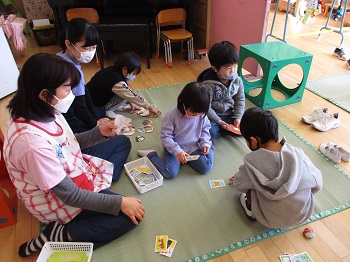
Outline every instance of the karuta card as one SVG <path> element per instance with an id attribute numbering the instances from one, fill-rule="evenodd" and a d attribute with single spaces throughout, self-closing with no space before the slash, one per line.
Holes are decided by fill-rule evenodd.
<path id="1" fill-rule="evenodd" d="M 167 250 L 167 246 L 168 236 L 164 235 L 160 235 L 162 236 L 156 236 L 155 247 L 155 252 L 166 252 Z"/>
<path id="2" fill-rule="evenodd" d="M 196 160 L 201 156 L 197 155 L 190 155 L 186 156 L 186 158 L 187 161 L 192 161 Z"/>
<path id="3" fill-rule="evenodd" d="M 171 257 L 175 247 L 177 243 L 177 241 L 172 239 L 168 239 L 167 243 L 167 247 L 168 251 L 164 252 L 160 252 L 159 254 L 169 257 Z"/>
<path id="4" fill-rule="evenodd" d="M 292 261 L 290 262 L 313 262 L 313 261 L 310 256 L 309 256 L 307 252 L 305 252 L 291 256 L 290 260 Z"/>
<path id="5" fill-rule="evenodd" d="M 209 180 L 209 184 L 211 188 L 214 188 L 221 187 L 225 186 L 225 183 L 223 179 L 218 179 L 220 180 Z"/>

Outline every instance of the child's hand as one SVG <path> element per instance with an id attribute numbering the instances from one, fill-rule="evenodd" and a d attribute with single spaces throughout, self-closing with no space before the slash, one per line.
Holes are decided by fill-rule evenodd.
<path id="1" fill-rule="evenodd" d="M 126 104 L 129 104 L 131 108 L 130 112 L 134 111 L 135 110 L 140 110 L 143 108 L 141 107 L 136 105 L 130 102 L 126 102 Z"/>
<path id="2" fill-rule="evenodd" d="M 151 105 L 149 108 L 149 117 L 156 117 L 160 115 L 161 115 L 161 111 L 157 108 L 156 108 Z"/>
<path id="3" fill-rule="evenodd" d="M 143 221 L 145 213 L 145 209 L 142 205 L 142 201 L 140 199 L 132 197 L 125 197 L 123 196 L 120 210 L 126 215 L 130 218 L 135 225 L 139 225 L 138 224 L 137 218 L 139 221 Z"/>
<path id="4" fill-rule="evenodd" d="M 116 135 L 116 131 L 118 127 L 117 125 L 116 125 L 112 122 L 106 121 L 108 122 L 103 122 L 99 125 L 98 125 L 100 132 L 103 136 L 106 136 L 111 137 Z"/>
<path id="5" fill-rule="evenodd" d="M 228 130 L 227 127 L 228 124 L 224 121 L 222 120 L 220 120 L 216 123 L 226 130 Z"/>
<path id="6" fill-rule="evenodd" d="M 187 163 L 187 161 L 186 156 L 190 155 L 184 152 L 182 152 L 178 154 L 177 153 L 176 158 L 178 163 L 182 163 L 183 164 Z"/>
<path id="7" fill-rule="evenodd" d="M 207 155 L 209 153 L 210 149 L 209 147 L 204 147 L 203 146 L 202 151 L 201 153 L 204 155 Z"/>
<path id="8" fill-rule="evenodd" d="M 237 127 L 241 126 L 240 125 L 241 120 L 239 119 L 234 119 L 234 125 Z"/>
<path id="9" fill-rule="evenodd" d="M 232 185 L 233 185 L 235 176 L 233 176 L 230 178 L 230 182 L 227 184 Z"/>
<path id="10" fill-rule="evenodd" d="M 101 125 L 102 123 L 110 121 L 109 120 L 109 118 L 99 118 L 101 119 L 97 120 L 97 126 Z"/>

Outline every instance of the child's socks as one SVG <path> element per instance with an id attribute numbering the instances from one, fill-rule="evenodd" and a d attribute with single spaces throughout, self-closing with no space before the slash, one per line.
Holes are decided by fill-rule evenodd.
<path id="1" fill-rule="evenodd" d="M 68 234 L 67 229 L 65 225 L 62 225 L 57 222 L 50 222 L 46 227 L 42 233 L 36 238 L 22 244 L 19 249 L 18 253 L 21 257 L 25 257 L 30 255 L 35 252 L 41 250 L 45 243 L 49 241 L 61 242 L 68 241 Z"/>

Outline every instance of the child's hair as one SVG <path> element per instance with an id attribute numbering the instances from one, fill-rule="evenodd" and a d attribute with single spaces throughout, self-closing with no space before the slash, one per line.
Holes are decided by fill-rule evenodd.
<path id="1" fill-rule="evenodd" d="M 274 141 L 278 141 L 278 124 L 277 120 L 271 111 L 265 110 L 258 107 L 254 107 L 246 110 L 244 113 L 240 123 L 240 130 L 242 135 L 245 139 L 249 141 L 251 137 L 258 137 L 261 139 L 261 143 L 265 143 L 272 140 Z"/>
<path id="2" fill-rule="evenodd" d="M 239 60 L 239 54 L 237 49 L 235 45 L 228 41 L 223 41 L 213 45 L 209 50 L 208 55 L 209 60 L 211 65 L 215 67 L 218 71 L 222 66 L 228 65 L 237 64 Z"/>
<path id="3" fill-rule="evenodd" d="M 184 115 L 186 114 L 185 109 L 189 109 L 194 113 L 203 113 L 207 114 L 210 104 L 210 96 L 206 86 L 198 82 L 191 82 L 186 85 L 181 92 L 178 97 L 177 102 L 177 109 Z"/>
<path id="4" fill-rule="evenodd" d="M 65 31 L 61 32 L 58 39 L 59 44 L 61 48 L 65 51 L 66 49 L 65 40 L 69 40 L 71 44 L 74 44 L 83 40 L 86 39 L 86 44 L 85 42 L 84 47 L 87 47 L 97 45 L 99 41 L 99 35 L 97 31 L 94 26 L 85 19 L 83 18 L 74 18 L 67 23 Z"/>
<path id="5" fill-rule="evenodd" d="M 141 71 L 141 61 L 137 54 L 133 51 L 128 51 L 119 55 L 116 60 L 114 64 L 114 69 L 115 67 L 116 71 L 121 73 L 124 66 L 125 68 L 126 66 L 128 74 L 129 73 L 131 73 L 135 71 L 135 74 L 139 74 Z"/>
<path id="6" fill-rule="evenodd" d="M 39 53 L 30 57 L 24 64 L 20 72 L 18 80 L 18 88 L 16 94 L 9 103 L 7 107 L 10 111 L 10 115 L 15 119 L 21 117 L 28 120 L 44 121 L 54 117 L 55 109 L 50 104 L 50 98 L 49 96 L 45 102 L 38 97 L 42 90 L 48 90 L 50 94 L 56 95 L 56 89 L 69 80 L 71 86 L 76 86 L 80 80 L 80 73 L 73 64 L 54 54 Z"/>

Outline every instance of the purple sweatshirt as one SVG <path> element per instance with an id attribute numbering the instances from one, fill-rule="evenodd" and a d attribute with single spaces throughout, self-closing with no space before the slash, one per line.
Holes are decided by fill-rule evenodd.
<path id="1" fill-rule="evenodd" d="M 196 150 L 205 147 L 211 147 L 211 143 L 212 144 L 210 135 L 209 130 L 211 126 L 208 117 L 204 114 L 200 116 L 193 118 L 188 118 L 181 113 L 176 106 L 167 112 L 164 118 L 162 123 L 160 136 L 163 146 L 167 151 L 175 156 L 183 151 L 190 154 Z"/>

